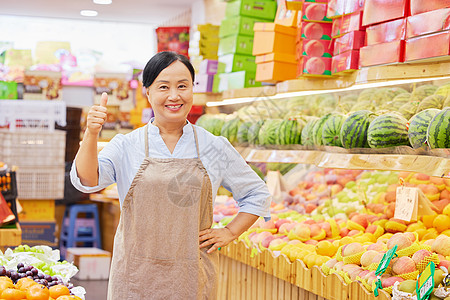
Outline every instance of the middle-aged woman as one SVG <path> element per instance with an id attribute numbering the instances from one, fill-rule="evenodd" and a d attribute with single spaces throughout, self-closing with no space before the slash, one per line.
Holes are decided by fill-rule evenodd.
<path id="1" fill-rule="evenodd" d="M 143 72 L 143 84 L 155 116 L 148 125 L 124 135 L 117 134 L 97 156 L 98 135 L 106 118 L 107 94 L 102 95 L 101 104 L 90 109 L 87 119 L 87 129 L 71 170 L 71 179 L 74 186 L 82 192 L 96 192 L 116 182 L 122 211 L 115 238 L 108 291 L 108 300 L 141 299 L 215 299 L 218 275 L 218 248 L 227 245 L 251 226 L 261 216 L 269 220 L 270 195 L 266 186 L 225 138 L 214 136 L 202 128 L 189 123 L 186 118 L 193 104 L 194 69 L 187 58 L 172 52 L 160 52 L 150 59 Z M 224 228 L 212 230 L 214 196 L 221 185 L 231 191 L 239 206 L 239 214 Z"/>

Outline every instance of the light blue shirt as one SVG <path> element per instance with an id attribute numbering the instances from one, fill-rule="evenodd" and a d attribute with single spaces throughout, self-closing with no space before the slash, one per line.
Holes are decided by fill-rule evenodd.
<path id="1" fill-rule="evenodd" d="M 177 158 L 181 159 L 192 158 L 197 158 L 194 135 L 192 126 L 196 127 L 200 154 L 200 158 L 211 180 L 213 196 L 213 201 L 220 185 L 224 187 L 232 193 L 240 208 L 239 211 L 264 217 L 267 222 L 270 218 L 270 209 L 271 197 L 266 185 L 251 168 L 226 138 L 215 136 L 204 129 L 189 123 L 183 127 L 183 133 L 171 155 L 159 132 L 159 128 L 152 124 L 153 118 L 148 125 L 149 157 L 156 158 Z M 73 164 L 70 175 L 73 186 L 82 192 L 89 193 L 101 190 L 116 182 L 121 207 L 133 180 L 145 157 L 145 126 L 124 135 L 118 133 L 104 148 L 98 155 L 99 173 L 99 185 L 92 187 L 82 185 L 76 171 L 76 158 Z"/>

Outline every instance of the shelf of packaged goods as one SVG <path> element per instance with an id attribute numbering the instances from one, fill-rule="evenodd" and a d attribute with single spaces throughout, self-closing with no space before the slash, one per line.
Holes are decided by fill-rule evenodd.
<path id="1" fill-rule="evenodd" d="M 196 105 L 202 105 L 202 106 L 206 105 L 207 102 L 213 102 L 220 101 L 222 98 L 222 94 L 220 93 L 194 93 L 194 100 L 193 104 Z"/>
<path id="2" fill-rule="evenodd" d="M 219 259 L 221 272 L 219 276 L 218 299 L 299 299 L 332 300 L 356 299 L 361 300 L 387 300 L 392 298 L 386 291 L 381 290 L 377 298 L 359 282 L 345 283 L 344 278 L 336 274 L 325 275 L 319 267 L 315 266 L 309 270 L 301 260 L 291 261 L 284 255 L 276 256 L 273 252 L 266 250 L 256 253 L 241 241 L 230 244 L 219 251 Z"/>
<path id="3" fill-rule="evenodd" d="M 253 98 L 257 99 L 259 98 L 264 99 L 265 97 L 272 96 L 276 94 L 276 87 L 274 86 L 265 86 L 261 87 L 257 87 L 238 89 L 231 90 L 227 90 L 222 93 L 222 98 L 226 100 L 227 99 L 242 98 Z"/>
<path id="4" fill-rule="evenodd" d="M 288 163 L 313 164 L 319 167 L 326 168 L 375 170 L 409 171 L 423 173 L 433 176 L 439 177 L 450 178 L 450 159 L 445 157 L 418 155 L 388 154 L 358 154 L 338 153 L 310 150 L 273 150 L 255 149 L 243 147 L 236 148 L 248 162 L 265 162 Z"/>

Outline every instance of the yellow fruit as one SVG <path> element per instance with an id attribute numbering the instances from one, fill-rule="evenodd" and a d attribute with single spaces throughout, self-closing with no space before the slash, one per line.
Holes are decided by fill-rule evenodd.
<path id="1" fill-rule="evenodd" d="M 450 229 L 450 216 L 440 214 L 436 216 L 436 217 L 433 221 L 433 226 L 439 233 L 444 231 L 448 229 Z"/>
<path id="2" fill-rule="evenodd" d="M 315 251 L 316 249 L 317 254 L 330 257 L 334 256 L 337 251 L 338 248 L 330 242 L 328 241 L 320 241 L 316 246 Z"/>
<path id="3" fill-rule="evenodd" d="M 419 229 L 426 229 L 426 228 L 423 223 L 419 221 L 420 222 L 414 223 L 413 223 L 408 226 L 406 231 L 409 232 L 415 232 Z"/>
<path id="4" fill-rule="evenodd" d="M 427 233 L 427 229 L 423 228 L 419 228 L 421 229 L 418 229 L 415 231 L 418 235 L 419 240 L 422 240 L 426 233 Z"/>
<path id="5" fill-rule="evenodd" d="M 317 256 L 315 260 L 315 265 L 320 267 L 321 266 L 329 260 L 330 260 L 330 257 L 326 256 Z"/>
<path id="6" fill-rule="evenodd" d="M 443 213 L 444 214 L 448 216 L 450 216 L 450 204 L 449 204 L 444 208 Z"/>
<path id="7" fill-rule="evenodd" d="M 432 228 L 433 226 L 433 222 L 437 215 L 438 214 L 433 214 L 435 215 L 426 215 L 422 217 L 422 221 L 424 225 L 428 228 Z"/>
<path id="8" fill-rule="evenodd" d="M 450 229 L 446 230 L 441 233 L 450 237 Z"/>
<path id="9" fill-rule="evenodd" d="M 347 237 L 343 237 L 339 242 L 339 246 L 341 246 L 352 243 L 354 241 L 353 238 L 346 236 Z"/>
<path id="10" fill-rule="evenodd" d="M 428 232 L 422 237 L 422 240 L 436 239 L 437 238 L 439 234 L 435 228 L 430 228 L 426 231 Z"/>
<path id="11" fill-rule="evenodd" d="M 316 258 L 317 258 L 317 255 L 312 253 L 305 256 L 303 260 L 305 264 L 308 268 L 312 268 L 314 266 Z"/>

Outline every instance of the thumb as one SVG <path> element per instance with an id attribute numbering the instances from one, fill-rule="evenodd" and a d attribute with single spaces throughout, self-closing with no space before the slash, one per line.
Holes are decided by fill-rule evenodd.
<path id="1" fill-rule="evenodd" d="M 100 102 L 100 106 L 105 107 L 107 106 L 108 96 L 109 95 L 105 92 L 103 92 L 101 98 Z"/>

